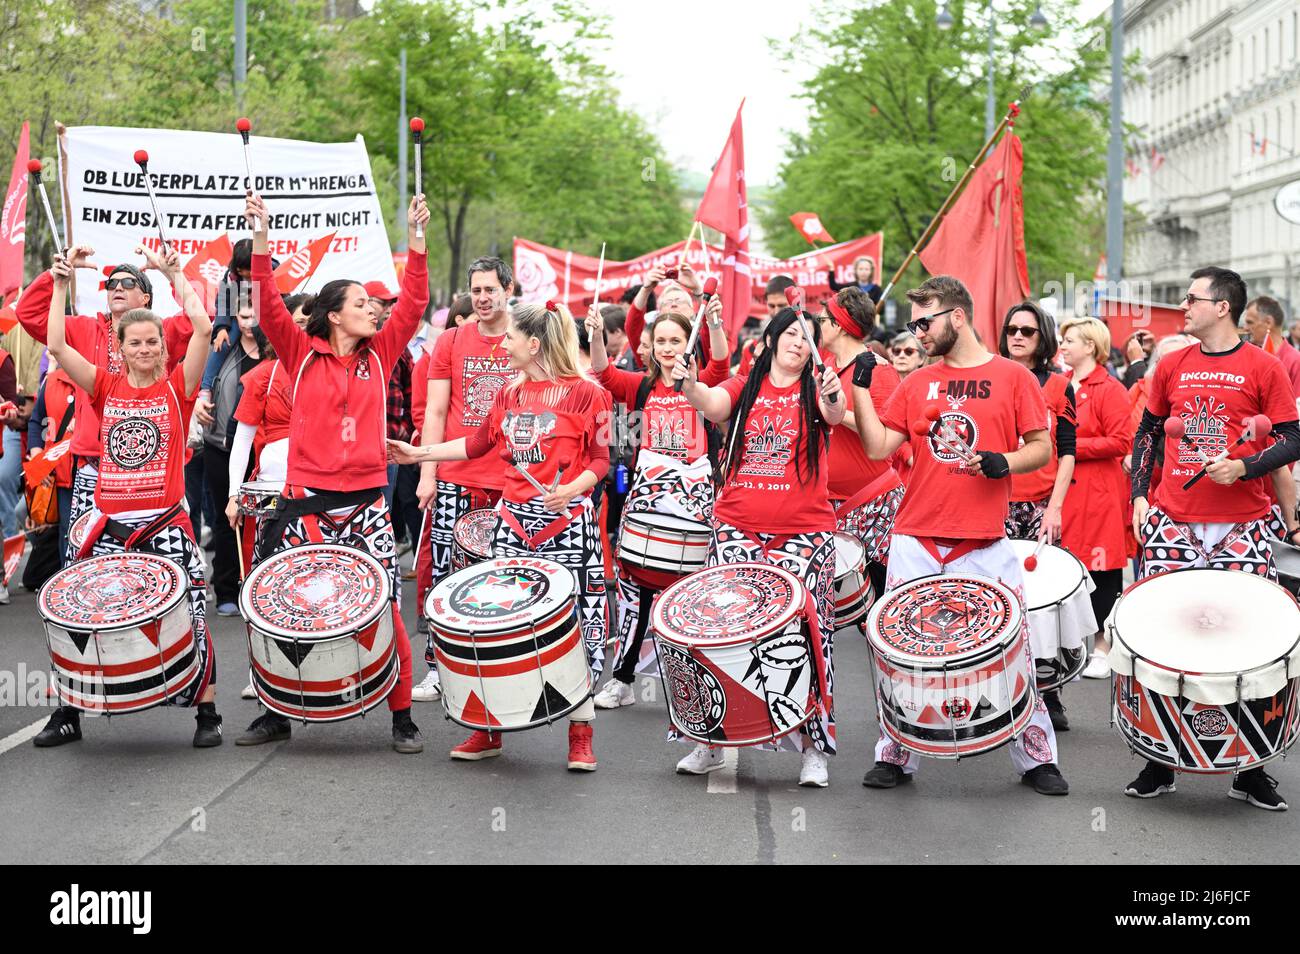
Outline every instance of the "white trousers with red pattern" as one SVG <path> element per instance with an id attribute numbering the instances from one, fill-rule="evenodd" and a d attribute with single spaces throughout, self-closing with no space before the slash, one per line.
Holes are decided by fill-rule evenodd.
<path id="1" fill-rule="evenodd" d="M 896 533 L 892 537 L 888 561 L 887 589 L 891 589 L 922 576 L 938 573 L 973 573 L 997 579 L 1013 590 L 1021 602 L 1026 654 L 1029 654 L 1028 614 L 1024 612 L 1024 589 L 1021 565 L 1014 549 L 1005 538 L 941 565 L 916 538 Z M 1047 710 L 1040 698 L 1035 697 L 1032 720 L 1022 733 L 1008 745 L 1014 770 L 1021 775 L 1041 765 L 1058 761 L 1057 740 Z M 875 747 L 875 761 L 898 765 L 908 775 L 916 774 L 922 757 L 892 741 L 882 733 Z M 949 548 L 939 548 L 940 554 L 946 556 Z M 1032 675 L 1034 662 L 1030 658 L 1029 664 Z"/>

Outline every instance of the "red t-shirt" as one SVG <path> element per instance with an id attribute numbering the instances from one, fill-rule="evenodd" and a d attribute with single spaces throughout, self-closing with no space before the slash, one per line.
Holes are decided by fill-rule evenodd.
<path id="1" fill-rule="evenodd" d="M 1063 417 L 1076 424 L 1067 396 L 1070 381 L 1063 375 L 1051 372 L 1043 386 L 1043 393 L 1048 412 L 1046 420 L 1052 444 L 1051 457 L 1044 467 L 1032 472 L 1012 475 L 1012 500 L 1019 502 L 1036 502 L 1050 498 L 1055 486 L 1059 465 L 1057 429 L 1059 420 Z"/>
<path id="2" fill-rule="evenodd" d="M 684 462 L 693 461 L 708 453 L 708 436 L 703 417 L 681 394 L 657 379 L 647 394 L 640 423 L 640 448 L 657 452 Z M 634 410 L 637 393 L 645 375 L 608 366 L 596 376 L 599 384 L 611 393 L 613 401 L 626 405 L 629 411 Z M 708 364 L 709 369 L 719 365 L 725 371 L 725 361 Z"/>
<path id="3" fill-rule="evenodd" d="M 926 436 L 914 435 L 911 425 L 924 418 L 926 405 L 938 404 L 944 421 L 974 450 L 1008 453 L 1018 450 L 1023 434 L 1046 428 L 1047 410 L 1038 382 L 1026 368 L 1008 359 L 996 355 L 977 367 L 955 368 L 943 362 L 918 369 L 905 378 L 879 417 L 886 427 L 907 435 L 913 450 L 913 467 L 894 530 L 898 533 L 926 538 L 988 540 L 1004 537 L 1011 485 L 1010 479 L 995 480 L 972 474 L 958 457 Z"/>
<path id="4" fill-rule="evenodd" d="M 1184 423 L 1186 433 L 1207 457 L 1213 458 L 1227 450 L 1232 459 L 1250 456 L 1262 449 L 1263 442 L 1250 442 L 1231 449 L 1241 432 L 1243 418 L 1263 413 L 1275 424 L 1298 419 L 1290 382 L 1280 362 L 1260 349 L 1242 344 L 1227 353 L 1205 354 L 1198 345 L 1167 354 L 1157 366 L 1148 397 L 1148 410 L 1158 417 L 1179 416 Z M 1183 442 L 1166 436 L 1162 478 L 1153 501 L 1173 519 L 1182 522 L 1234 523 L 1258 518 L 1267 511 L 1269 504 L 1263 485 L 1269 477 L 1222 486 L 1205 476 L 1186 492 L 1182 486 L 1203 464 Z"/>
<path id="5" fill-rule="evenodd" d="M 438 337 L 428 367 L 428 380 L 450 380 L 450 393 L 443 438 L 444 442 L 470 436 L 479 430 L 491 412 L 498 393 L 518 375 L 510 369 L 503 343 L 504 336 L 483 336 L 476 321 L 453 330 L 449 330 Z M 461 462 L 440 463 L 437 468 L 438 478 L 463 486 L 501 490 L 507 478 L 494 454 Z"/>
<path id="6" fill-rule="evenodd" d="M 514 502 L 528 502 L 542 495 L 514 464 L 525 464 L 529 474 L 543 486 L 550 489 L 559 475 L 562 483 L 571 482 L 587 469 L 602 479 L 609 467 L 608 433 L 611 426 L 610 394 L 594 382 L 585 378 L 559 381 L 532 381 L 498 390 L 484 427 L 474 428 L 465 444 L 471 459 L 494 466 L 504 499 Z"/>
<path id="7" fill-rule="evenodd" d="M 262 450 L 267 444 L 289 437 L 292 408 L 292 383 L 280 360 L 260 362 L 241 378 L 242 394 L 234 414 L 237 421 L 257 428 L 253 444 L 255 459 L 260 458 Z"/>
<path id="8" fill-rule="evenodd" d="M 830 469 L 828 487 L 831 498 L 847 500 L 885 473 L 894 470 L 889 460 L 873 461 L 866 454 L 859 434 L 842 423 L 832 429 L 828 456 Z M 878 361 L 872 375 L 872 382 L 869 390 L 876 408 L 884 407 L 901 382 L 898 372 L 890 364 Z M 852 401 L 852 378 L 853 368 L 851 364 L 843 370 L 837 370 L 843 389 L 844 400 Z"/>
<path id="9" fill-rule="evenodd" d="M 97 509 L 107 514 L 169 508 L 184 498 L 184 471 L 188 425 L 198 389 L 186 396 L 183 365 L 177 365 L 171 374 L 146 388 L 131 387 L 125 374 L 114 375 L 103 368 L 97 369 L 91 403 L 100 420 L 102 449 L 95 498 Z"/>
<path id="10" fill-rule="evenodd" d="M 738 452 L 742 455 L 736 473 L 727 475 L 713 512 L 719 520 L 751 532 L 786 534 L 834 530 L 837 519 L 828 499 L 829 466 L 826 442 L 822 442 L 817 477 L 807 473 L 808 436 L 803 428 L 799 381 L 780 389 L 765 377 L 746 421 Z M 735 405 L 747 379 L 735 376 L 720 384 Z"/>

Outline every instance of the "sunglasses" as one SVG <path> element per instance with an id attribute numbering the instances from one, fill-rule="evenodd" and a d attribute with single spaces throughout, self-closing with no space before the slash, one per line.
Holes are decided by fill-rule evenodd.
<path id="1" fill-rule="evenodd" d="M 957 310 L 955 305 L 954 307 L 931 315 L 922 317 L 906 323 L 907 330 L 914 335 L 921 333 L 928 333 L 932 323 L 936 319 Z"/>
<path id="2" fill-rule="evenodd" d="M 1007 326 L 1007 337 L 1023 337 L 1027 339 L 1035 337 L 1038 333 L 1037 327 L 1015 326 Z"/>
<path id="3" fill-rule="evenodd" d="M 1210 297 L 1197 296 L 1193 294 L 1189 293 L 1184 297 L 1183 302 L 1190 307 L 1194 302 L 1199 301 L 1211 302 L 1226 301 L 1225 299 L 1221 299 Z"/>
<path id="4" fill-rule="evenodd" d="M 133 290 L 140 287 L 139 281 L 132 277 L 124 278 L 111 278 L 107 280 L 105 284 L 106 290 L 114 290 L 120 286 L 125 290 Z"/>
<path id="5" fill-rule="evenodd" d="M 896 357 L 901 356 L 905 356 L 909 357 L 917 355 L 919 353 L 918 349 L 910 347 L 897 347 L 895 348 L 891 348 L 891 354 Z"/>

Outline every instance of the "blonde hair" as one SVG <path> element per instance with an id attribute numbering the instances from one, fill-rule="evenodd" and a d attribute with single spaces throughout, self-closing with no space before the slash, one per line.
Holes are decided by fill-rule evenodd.
<path id="1" fill-rule="evenodd" d="M 576 324 L 572 315 L 564 304 L 558 304 L 555 311 L 549 311 L 541 304 L 520 304 L 512 310 L 511 321 L 516 329 L 526 337 L 538 339 L 540 347 L 536 360 L 551 380 L 558 380 L 563 378 L 586 377 L 581 368 Z M 525 382 L 526 378 L 522 373 L 510 387 L 516 387 Z"/>
<path id="2" fill-rule="evenodd" d="M 1111 335 L 1106 325 L 1098 319 L 1091 317 L 1084 317 L 1066 321 L 1061 327 L 1060 332 L 1062 340 L 1071 330 L 1075 330 L 1079 336 L 1090 343 L 1094 350 L 1094 360 L 1099 364 L 1104 364 L 1109 358 L 1111 346 Z"/>

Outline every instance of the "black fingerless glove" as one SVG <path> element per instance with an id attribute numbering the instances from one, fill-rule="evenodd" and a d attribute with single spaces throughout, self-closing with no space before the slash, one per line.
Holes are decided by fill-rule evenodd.
<path id="1" fill-rule="evenodd" d="M 980 460 L 982 476 L 992 479 L 1001 479 L 1010 476 L 1010 469 L 1005 455 L 1000 453 L 983 451 L 976 451 L 976 457 Z"/>
<path id="2" fill-rule="evenodd" d="M 854 362 L 852 377 L 853 384 L 858 387 L 869 388 L 871 384 L 876 361 L 874 355 L 870 350 L 859 355 Z"/>

